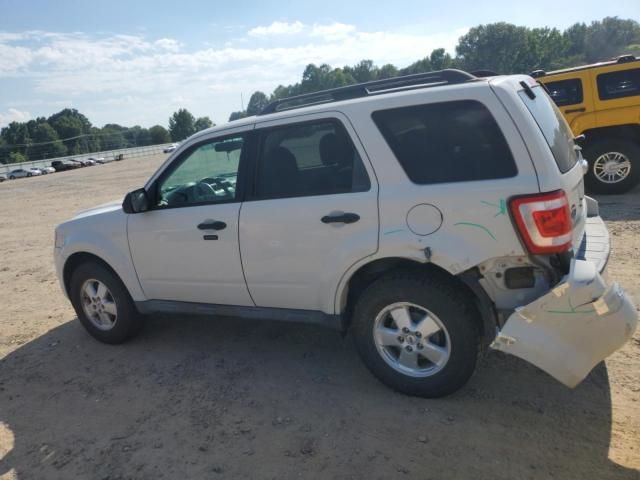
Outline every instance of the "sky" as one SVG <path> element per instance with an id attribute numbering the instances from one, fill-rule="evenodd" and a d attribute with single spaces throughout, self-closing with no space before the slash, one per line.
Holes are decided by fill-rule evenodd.
<path id="1" fill-rule="evenodd" d="M 432 49 L 441 47 L 453 54 L 459 37 L 478 24 L 502 21 L 533 27 L 549 26 L 562 29 L 578 21 L 587 22 L 609 16 L 640 19 L 640 0 L 580 1 L 538 0 L 534 2 L 459 0 L 446 2 L 429 0 L 382 2 L 354 0 L 287 1 L 145 0 L 0 0 L 0 126 L 52 114 L 66 107 L 79 109 L 96 126 L 112 123 L 149 127 L 156 124 L 167 126 L 170 114 L 179 108 L 187 108 L 196 116 L 209 116 L 217 125 L 226 122 L 230 112 L 243 108 L 252 92 L 259 89 L 269 94 L 277 85 L 298 82 L 305 66 L 310 63 L 344 66 L 369 58 L 379 65 L 391 63 L 401 68 L 428 55 Z"/>

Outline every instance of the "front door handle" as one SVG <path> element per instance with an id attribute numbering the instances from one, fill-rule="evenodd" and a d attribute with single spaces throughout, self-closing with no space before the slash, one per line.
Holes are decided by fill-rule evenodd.
<path id="1" fill-rule="evenodd" d="M 203 230 L 221 230 L 225 229 L 227 225 L 226 223 L 221 221 L 205 220 L 204 222 L 200 223 L 197 227 L 198 229 Z"/>
<path id="2" fill-rule="evenodd" d="M 330 223 L 342 223 L 349 224 L 357 222 L 360 218 L 359 214 L 353 213 L 342 213 L 340 214 L 332 214 L 324 216 L 321 219 L 322 222 L 327 224 Z"/>
<path id="3" fill-rule="evenodd" d="M 579 113 L 587 111 L 586 110 L 586 108 L 582 107 L 581 108 L 577 108 L 569 109 L 565 110 L 565 114 L 575 113 Z"/>

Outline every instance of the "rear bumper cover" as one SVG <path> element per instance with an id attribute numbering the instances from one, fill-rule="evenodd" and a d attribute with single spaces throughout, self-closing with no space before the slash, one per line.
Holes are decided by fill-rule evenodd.
<path id="1" fill-rule="evenodd" d="M 588 218 L 583 241 L 572 262 L 569 274 L 547 294 L 511 314 L 491 345 L 495 349 L 517 356 L 539 367 L 569 387 L 573 387 L 580 383 L 596 365 L 617 350 L 634 334 L 638 321 L 638 317 L 635 306 L 617 283 L 608 284 L 603 273 L 609 254 L 608 232 L 601 218 L 597 216 Z"/>

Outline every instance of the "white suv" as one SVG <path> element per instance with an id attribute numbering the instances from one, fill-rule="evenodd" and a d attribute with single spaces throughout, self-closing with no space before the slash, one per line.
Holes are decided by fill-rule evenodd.
<path id="1" fill-rule="evenodd" d="M 202 314 L 316 323 L 351 332 L 364 363 L 380 380 L 399 391 L 420 396 L 443 396 L 460 388 L 474 372 L 478 355 L 487 346 L 524 358 L 571 387 L 579 383 L 597 363 L 616 350 L 632 335 L 638 322 L 635 308 L 617 284 L 608 284 L 603 275 L 610 249 L 607 229 L 599 216 L 597 202 L 583 194 L 584 161 L 563 118 L 542 87 L 529 76 L 505 76 L 479 79 L 463 71 L 447 70 L 351 86 L 277 101 L 259 115 L 197 133 L 179 146 L 143 188 L 129 193 L 123 202 L 85 211 L 55 229 L 55 259 L 59 280 L 83 324 L 95 338 L 111 344 L 124 341 L 140 329 L 144 317 L 156 313 Z"/>

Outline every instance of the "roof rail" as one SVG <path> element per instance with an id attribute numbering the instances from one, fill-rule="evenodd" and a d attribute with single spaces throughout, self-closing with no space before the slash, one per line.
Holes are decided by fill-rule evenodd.
<path id="1" fill-rule="evenodd" d="M 499 76 L 500 74 L 492 70 L 486 69 L 479 69 L 481 70 L 477 70 L 470 72 L 473 75 L 477 77 L 486 77 Z"/>
<path id="2" fill-rule="evenodd" d="M 363 97 L 371 95 L 420 88 L 462 83 L 467 81 L 478 80 L 475 76 L 461 70 L 453 69 L 444 69 L 444 70 L 401 76 L 378 80 L 294 96 L 276 100 L 268 104 L 258 115 L 264 115 L 281 111 L 299 108 L 312 105 Z"/>

